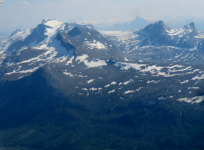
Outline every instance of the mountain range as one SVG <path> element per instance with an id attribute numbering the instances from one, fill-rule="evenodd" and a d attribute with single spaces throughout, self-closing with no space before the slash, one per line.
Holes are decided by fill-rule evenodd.
<path id="1" fill-rule="evenodd" d="M 130 30 L 139 29 L 143 28 L 149 24 L 149 21 L 145 20 L 145 19 L 140 17 L 136 17 L 136 18 L 130 21 L 125 22 L 121 23 L 109 24 L 110 25 L 104 24 L 97 24 L 95 25 L 97 30 L 115 31 L 120 30 Z"/>
<path id="2" fill-rule="evenodd" d="M 203 91 L 204 87 L 202 83 L 204 77 L 202 33 L 197 30 L 193 22 L 178 29 L 171 29 L 161 21 L 156 22 L 134 32 L 110 31 L 98 32 L 91 24 L 78 24 L 62 23 L 56 20 L 46 19 L 34 28 L 26 30 L 18 30 L 14 32 L 7 38 L 3 37 L 0 43 L 0 139 L 0 149 L 18 150 L 55 149 L 66 149 L 115 150 L 133 149 L 140 150 L 164 150 L 177 149 L 181 150 L 192 149 L 199 150 L 203 149 L 204 131 L 203 124 L 204 104 Z"/>
<path id="3" fill-rule="evenodd" d="M 174 63 L 179 62 L 177 63 L 194 64 L 203 64 L 203 41 L 204 37 L 202 32 L 198 31 L 193 22 L 180 28 L 173 29 L 165 25 L 163 21 L 159 21 L 154 23 L 150 24 L 144 28 L 133 32 L 128 32 L 116 31 L 118 32 L 110 31 L 103 31 L 107 38 L 118 45 L 119 48 L 127 55 L 126 57 L 130 60 L 136 60 L 156 62 L 170 63 Z"/>

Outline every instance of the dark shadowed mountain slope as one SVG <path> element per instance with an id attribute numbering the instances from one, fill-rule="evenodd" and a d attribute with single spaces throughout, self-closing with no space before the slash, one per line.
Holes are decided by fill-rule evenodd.
<path id="1" fill-rule="evenodd" d="M 156 149 L 161 150 L 168 146 L 170 150 L 179 147 L 184 150 L 188 147 L 201 150 L 203 145 L 203 110 L 203 96 L 197 95 L 199 90 L 191 86 L 200 80 L 196 79 L 187 82 L 188 79 L 201 76 L 203 73 L 195 72 L 196 68 L 189 68 L 189 66 L 171 66 L 152 64 L 146 64 L 146 68 L 141 64 L 134 63 L 130 64 L 126 63 L 109 64 L 98 67 L 87 67 L 86 61 L 82 62 L 77 57 L 68 64 L 66 63 L 52 63 L 43 67 L 36 71 L 31 75 L 17 80 L 7 81 L 1 78 L 0 85 L 0 119 L 1 123 L 0 128 L 0 147 L 3 149 L 10 147 L 15 149 L 15 145 L 20 149 L 85 149 L 89 147 L 92 149 L 132 149 L 136 146 L 141 149 Z M 202 89 L 203 87 L 202 83 L 197 83 L 196 86 Z M 179 142 L 175 138 L 179 138 Z M 130 69 L 129 65 L 133 66 Z M 194 144 L 196 140 L 196 147 Z"/>
<path id="2" fill-rule="evenodd" d="M 134 61 L 125 60 L 122 52 L 111 42 L 97 31 L 86 27 L 77 26 L 68 31 L 61 30 L 63 24 L 54 20 L 50 20 L 46 22 L 47 27 L 44 35 L 48 36 L 38 44 L 31 46 L 24 45 L 8 54 L 1 53 L 3 60 L 0 67 L 0 149 L 35 150 L 52 150 L 56 149 L 77 150 L 85 149 L 94 150 L 128 150 L 132 149 L 145 150 L 168 150 L 177 149 L 181 150 L 192 149 L 203 150 L 204 131 L 203 124 L 204 107 L 203 89 L 204 69 L 202 65 L 173 63 L 143 62 L 138 59 Z M 26 39 L 30 34 L 25 36 L 24 32 L 12 41 L 15 42 L 22 38 Z M 166 27 L 161 24 L 164 29 L 158 30 L 160 34 L 165 32 Z M 147 27 L 148 31 L 153 29 Z M 156 28 L 154 24 L 151 28 Z M 2 51 L 6 52 L 7 48 Z"/>

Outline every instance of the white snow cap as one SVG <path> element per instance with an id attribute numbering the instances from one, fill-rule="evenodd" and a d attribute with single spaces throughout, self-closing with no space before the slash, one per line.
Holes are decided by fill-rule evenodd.
<path id="1" fill-rule="evenodd" d="M 58 27 L 60 27 L 63 23 L 58 21 L 55 19 L 43 19 L 42 24 L 44 24 L 53 28 Z"/>

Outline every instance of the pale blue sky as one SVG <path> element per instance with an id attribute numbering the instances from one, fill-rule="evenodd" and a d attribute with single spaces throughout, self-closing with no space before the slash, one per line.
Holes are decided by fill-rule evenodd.
<path id="1" fill-rule="evenodd" d="M 104 22 L 114 22 L 128 20 L 137 16 L 145 18 L 150 20 L 155 19 L 159 20 L 167 16 L 171 18 L 175 17 L 184 16 L 190 17 L 193 16 L 204 16 L 204 10 L 203 8 L 204 4 L 204 0 L 24 0 L 5 0 L 4 4 L 0 8 L 0 32 L 9 32 L 13 30 L 18 28 L 22 29 L 34 27 L 41 22 L 42 19 L 47 18 L 52 18 L 64 22 L 75 20 L 83 20 L 83 22 L 97 23 Z"/>

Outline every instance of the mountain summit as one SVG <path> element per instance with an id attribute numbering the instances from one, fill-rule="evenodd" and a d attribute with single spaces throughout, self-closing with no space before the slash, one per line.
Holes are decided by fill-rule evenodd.
<path id="1" fill-rule="evenodd" d="M 12 33 L 12 34 L 8 40 L 8 42 L 1 50 L 4 55 L 4 58 L 2 62 L 2 67 L 5 67 L 4 73 L 11 74 L 17 74 L 24 71 L 24 75 L 29 74 L 35 71 L 46 64 L 54 62 L 60 62 L 65 61 L 69 59 L 73 56 L 87 55 L 89 60 L 96 59 L 110 60 L 115 61 L 124 60 L 124 57 L 121 51 L 113 44 L 97 31 L 93 29 L 93 27 L 89 25 L 74 24 L 62 23 L 56 20 L 51 19 L 47 19 L 42 21 L 42 23 L 38 25 L 34 28 L 26 30 L 18 30 Z M 19 64 L 21 64 L 21 68 L 19 70 Z"/>
<path id="2" fill-rule="evenodd" d="M 168 46 L 174 46 L 184 48 L 193 48 L 197 42 L 194 36 L 198 36 L 198 32 L 195 26 L 194 27 L 194 23 L 191 23 L 180 28 L 176 29 L 172 29 L 169 27 L 165 25 L 163 21 L 159 21 L 145 27 L 145 28 L 135 32 L 138 36 L 138 39 L 141 40 L 139 46 L 152 45 L 157 46 L 161 45 Z"/>
<path id="3" fill-rule="evenodd" d="M 159 21 L 152 24 L 151 24 L 147 26 L 143 29 L 134 33 L 138 34 L 140 37 L 141 38 L 145 38 L 141 41 L 140 46 L 149 45 L 158 45 L 158 44 L 162 45 L 166 45 L 171 44 L 170 37 L 169 35 L 168 37 L 167 30 L 169 30 L 169 27 L 166 26 L 163 21 Z"/>
<path id="4" fill-rule="evenodd" d="M 113 31 L 105 31 L 103 32 L 109 40 L 118 45 L 120 49 L 126 53 L 126 57 L 130 60 L 152 61 L 157 62 L 164 62 L 173 63 L 178 62 L 194 64 L 202 63 L 204 61 L 203 56 L 204 48 L 203 47 L 204 34 L 196 29 L 195 25 L 193 22 L 189 24 L 185 25 L 180 28 L 171 28 L 166 25 L 163 21 L 159 21 L 149 24 L 145 28 L 138 30 L 134 32 L 128 32 L 118 31 L 114 33 Z"/>

